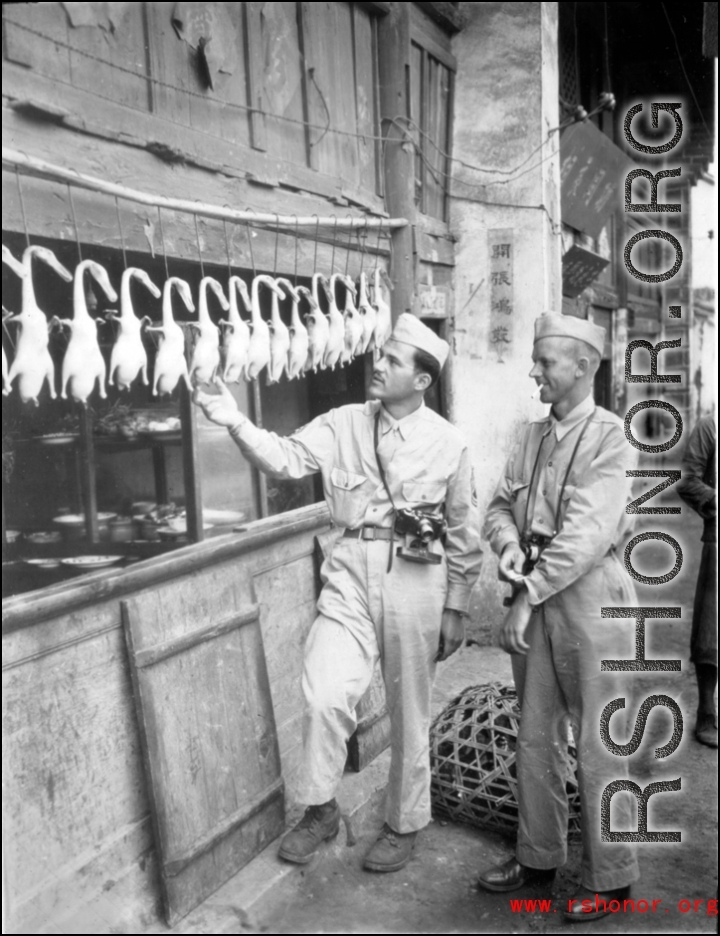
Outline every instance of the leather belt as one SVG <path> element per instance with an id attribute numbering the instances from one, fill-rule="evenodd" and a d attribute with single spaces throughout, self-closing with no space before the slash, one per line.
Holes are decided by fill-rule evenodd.
<path id="1" fill-rule="evenodd" d="M 343 535 L 345 537 L 370 541 L 379 540 L 390 541 L 393 536 L 392 528 L 378 527 L 367 525 L 357 528 L 345 528 Z"/>

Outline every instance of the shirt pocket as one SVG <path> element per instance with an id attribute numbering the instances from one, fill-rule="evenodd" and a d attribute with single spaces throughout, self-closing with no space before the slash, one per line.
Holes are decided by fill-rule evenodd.
<path id="1" fill-rule="evenodd" d="M 369 497 L 367 485 L 368 478 L 364 475 L 336 466 L 331 469 L 330 476 L 330 497 L 332 508 L 333 519 L 339 526 L 356 527 L 363 523 Z"/>
<path id="2" fill-rule="evenodd" d="M 409 506 L 424 507 L 422 506 L 435 507 L 441 505 L 445 499 L 447 486 L 445 480 L 437 480 L 433 481 L 418 482 L 414 481 L 403 482 L 401 488 L 403 497 Z"/>

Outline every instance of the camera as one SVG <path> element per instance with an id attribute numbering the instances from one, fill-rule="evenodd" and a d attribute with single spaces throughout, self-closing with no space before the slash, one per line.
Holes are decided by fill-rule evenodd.
<path id="1" fill-rule="evenodd" d="M 522 570 L 522 575 L 526 576 L 530 574 L 539 560 L 543 550 L 551 543 L 552 537 L 543 536 L 538 534 L 531 533 L 521 535 L 520 546 L 525 555 L 525 559 Z M 521 588 L 513 583 L 512 591 L 510 595 L 504 598 L 503 603 L 504 607 L 511 607 Z M 499 574 L 500 579 L 508 581 L 504 576 Z"/>
<path id="2" fill-rule="evenodd" d="M 443 516 L 439 514 L 432 514 L 409 508 L 397 510 L 395 520 L 395 533 L 405 537 L 405 545 L 397 548 L 396 555 L 409 561 L 424 564 L 441 564 L 442 556 L 430 550 L 430 543 L 444 535 L 447 529 L 447 524 Z"/>

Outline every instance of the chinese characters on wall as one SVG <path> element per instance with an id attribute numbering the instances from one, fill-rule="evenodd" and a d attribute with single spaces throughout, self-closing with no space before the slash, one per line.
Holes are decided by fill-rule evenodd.
<path id="1" fill-rule="evenodd" d="M 490 318 L 489 341 L 491 350 L 496 352 L 498 361 L 502 361 L 505 353 L 510 350 L 513 341 L 514 295 L 513 272 L 513 256 L 514 252 L 513 233 L 511 229 L 498 229 L 488 231 L 489 272 L 490 288 Z"/>

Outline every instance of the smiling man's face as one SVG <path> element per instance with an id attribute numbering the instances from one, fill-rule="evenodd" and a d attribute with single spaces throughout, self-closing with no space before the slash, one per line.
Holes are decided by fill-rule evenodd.
<path id="1" fill-rule="evenodd" d="M 556 405 L 569 397 L 575 389 L 578 380 L 583 374 L 577 363 L 582 353 L 579 342 L 573 339 L 552 336 L 539 339 L 535 344 L 533 350 L 533 365 L 529 376 L 535 379 L 538 385 L 542 387 L 540 398 L 543 403 Z"/>

